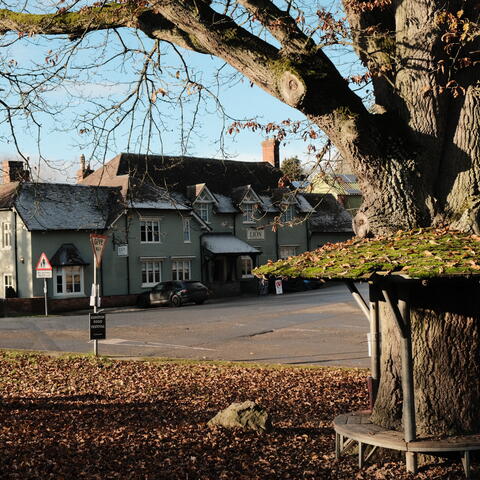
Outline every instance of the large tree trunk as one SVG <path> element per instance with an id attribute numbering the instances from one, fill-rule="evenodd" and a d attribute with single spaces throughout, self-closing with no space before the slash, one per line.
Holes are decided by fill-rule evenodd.
<path id="1" fill-rule="evenodd" d="M 455 36 L 455 47 L 446 45 L 451 25 L 438 19 L 443 13 L 459 19 L 464 13 L 478 19 L 478 2 L 450 2 L 405 0 L 381 9 L 360 11 L 351 8 L 351 2 L 345 2 L 359 55 L 374 75 L 373 79 L 377 108 L 386 113 L 374 116 L 382 134 L 378 136 L 383 154 L 376 162 L 367 162 L 351 144 L 341 150 L 359 175 L 365 200 L 360 217 L 369 221 L 371 234 L 406 226 L 447 225 L 467 231 L 479 232 L 480 184 L 480 99 L 479 91 L 480 63 L 474 64 L 480 45 L 480 36 L 464 46 Z M 469 68 L 461 68 L 456 60 L 463 57 L 473 63 Z M 363 138 L 362 145 L 369 145 Z"/>
<path id="2" fill-rule="evenodd" d="M 414 380 L 414 388 L 417 434 L 421 436 L 470 434 L 480 432 L 480 380 L 480 286 L 474 280 L 454 281 L 446 280 L 442 282 L 438 280 L 426 286 L 419 285 L 410 291 L 411 307 L 411 326 Z M 377 397 L 372 416 L 373 422 L 391 429 L 402 430 L 404 426 L 402 420 L 403 398 L 401 384 L 401 345 L 399 332 L 390 310 L 385 302 L 380 302 L 382 343 L 380 383 Z"/>

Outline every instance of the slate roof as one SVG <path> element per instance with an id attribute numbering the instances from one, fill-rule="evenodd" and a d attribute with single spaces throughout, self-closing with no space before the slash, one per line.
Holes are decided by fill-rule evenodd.
<path id="1" fill-rule="evenodd" d="M 82 185 L 105 185 L 121 187 L 123 195 L 127 198 L 129 205 L 138 208 L 181 209 L 192 209 L 192 201 L 205 184 L 216 201 L 214 206 L 217 213 L 236 213 L 240 211 L 238 204 L 250 187 L 258 195 L 262 203 L 261 208 L 266 213 L 280 213 L 280 205 L 288 195 L 295 196 L 297 209 L 304 214 L 315 214 L 310 223 L 316 231 L 331 231 L 351 232 L 351 216 L 332 198 L 322 204 L 318 198 L 286 188 L 279 188 L 278 183 L 282 176 L 282 172 L 267 162 L 247 162 L 206 158 L 121 153 L 82 181 Z M 317 216 L 312 201 L 319 204 L 320 211 Z M 327 216 L 322 220 L 318 217 Z"/>
<path id="2" fill-rule="evenodd" d="M 353 232 L 352 227 L 352 217 L 335 198 L 332 194 L 302 194 L 316 211 L 309 218 L 310 230 L 317 233 L 338 232 Z"/>
<path id="3" fill-rule="evenodd" d="M 206 183 L 210 191 L 229 196 L 234 188 L 245 185 L 251 185 L 255 192 L 262 193 L 277 187 L 278 181 L 282 176 L 282 172 L 267 162 L 250 162 L 194 157 L 153 155 L 126 153 L 121 153 L 109 162 L 82 181 L 83 185 L 117 185 L 125 188 L 125 178 L 135 178 L 137 182 L 151 183 L 169 190 L 180 192 L 186 195 L 187 186 L 202 183 Z"/>
<path id="4" fill-rule="evenodd" d="M 234 205 L 232 200 L 233 199 L 229 197 L 224 195 L 219 194 L 215 194 L 215 198 L 217 202 L 215 207 L 218 213 L 238 213 L 239 211 Z"/>
<path id="5" fill-rule="evenodd" d="M 134 196 L 129 196 L 129 206 L 139 209 L 152 209 L 175 210 L 190 210 L 189 201 L 185 196 L 177 192 L 169 192 L 164 188 L 145 183 L 135 188 L 137 194 Z"/>
<path id="6" fill-rule="evenodd" d="M 29 231 L 63 230 L 105 230 L 110 224 L 121 212 L 125 208 L 118 188 L 80 186 L 79 185 L 40 183 L 22 183 L 15 191 L 15 195 L 11 197 L 9 207 L 15 207 Z"/>

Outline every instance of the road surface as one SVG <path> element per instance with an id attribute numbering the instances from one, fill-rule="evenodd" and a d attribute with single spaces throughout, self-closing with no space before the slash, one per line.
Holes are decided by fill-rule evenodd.
<path id="1" fill-rule="evenodd" d="M 267 363 L 327 365 L 362 367 L 369 367 L 367 342 L 368 322 L 342 283 L 317 290 L 283 295 L 255 296 L 221 300 L 200 305 L 187 305 L 180 308 L 159 307 L 143 310 L 134 308 L 107 312 L 107 339 L 99 342 L 99 354 L 120 357 L 158 357 L 242 361 Z M 0 348 L 76 352 L 93 352 L 93 345 L 89 341 L 88 314 L 81 315 L 21 317 L 0 319 Z"/>

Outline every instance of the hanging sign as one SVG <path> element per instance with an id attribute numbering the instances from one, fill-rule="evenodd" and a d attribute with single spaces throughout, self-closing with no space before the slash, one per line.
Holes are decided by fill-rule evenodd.
<path id="1" fill-rule="evenodd" d="M 108 236 L 97 234 L 90 234 L 90 240 L 97 267 L 100 267 L 101 262 L 103 254 L 108 238 Z"/>
<path id="2" fill-rule="evenodd" d="M 36 266 L 36 278 L 52 278 L 52 267 L 45 253 L 43 251 Z"/>

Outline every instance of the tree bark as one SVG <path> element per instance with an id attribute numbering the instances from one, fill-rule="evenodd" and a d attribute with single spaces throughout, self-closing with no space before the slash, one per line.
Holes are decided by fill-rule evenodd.
<path id="1" fill-rule="evenodd" d="M 414 379 L 415 408 L 417 435 L 421 437 L 469 434 L 480 432 L 480 411 L 478 407 L 480 400 L 480 317 L 479 310 L 480 288 L 477 282 L 470 280 L 432 280 L 431 284 L 424 286 L 417 284 L 411 289 L 411 327 Z M 372 415 L 372 421 L 387 428 L 404 430 L 402 415 L 403 403 L 401 373 L 401 353 L 400 336 L 391 312 L 385 302 L 381 302 L 381 365 L 380 382 L 376 401 Z"/>

